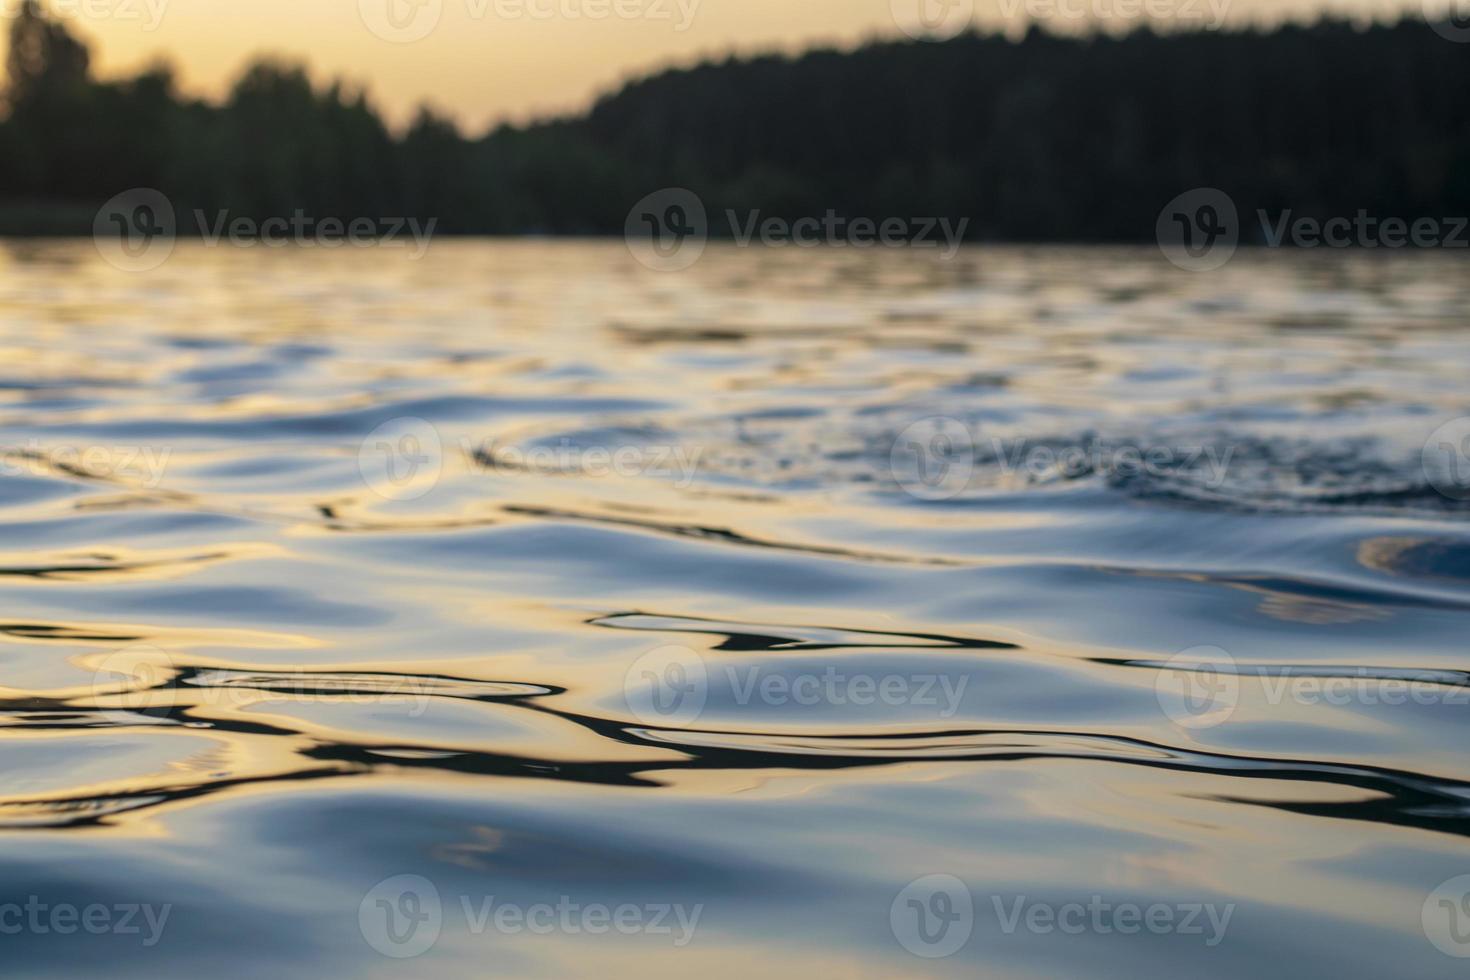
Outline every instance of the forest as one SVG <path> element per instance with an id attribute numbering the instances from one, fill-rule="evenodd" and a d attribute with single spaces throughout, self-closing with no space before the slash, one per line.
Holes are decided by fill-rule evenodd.
<path id="1" fill-rule="evenodd" d="M 1021 39 L 971 33 L 946 42 L 891 41 L 784 56 L 733 57 L 642 77 L 598 99 L 584 113 L 468 135 L 448 116 L 424 107 L 406 128 L 390 128 L 361 84 L 316 79 L 304 65 L 267 59 L 246 66 L 225 98 L 213 103 L 184 95 L 166 64 L 122 80 L 98 80 L 86 45 L 29 1 L 11 21 L 0 133 L 0 233 L 88 234 L 98 206 L 121 190 L 157 188 L 176 205 L 185 232 L 195 210 L 264 219 L 303 210 L 315 216 L 433 218 L 440 234 L 619 234 L 633 202 L 662 187 L 692 188 L 715 215 L 729 209 L 791 219 L 824 215 L 965 217 L 972 241 L 1133 241 L 1150 239 L 1162 204 L 1191 187 L 1221 187 L 1241 206 L 1325 218 L 1367 212 L 1411 218 L 1470 214 L 1470 47 L 1451 43 L 1419 19 L 1362 27 L 1332 20 L 1263 30 L 1060 37 L 1034 28 Z"/>

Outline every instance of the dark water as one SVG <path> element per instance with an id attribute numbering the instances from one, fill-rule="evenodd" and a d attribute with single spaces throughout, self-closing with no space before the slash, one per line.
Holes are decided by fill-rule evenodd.
<path id="1" fill-rule="evenodd" d="M 712 250 L 688 273 L 646 272 L 619 245 L 437 243 L 419 263 L 381 252 L 181 249 L 157 272 L 131 276 L 106 266 L 88 244 L 10 245 L 0 259 L 0 686 L 0 943 L 6 976 L 863 976 L 1464 976 L 1470 941 L 1470 762 L 1470 511 L 1470 394 L 1470 280 L 1459 258 L 1242 254 L 1221 273 L 1190 276 L 1146 251 L 972 250 L 945 264 L 931 254 Z"/>

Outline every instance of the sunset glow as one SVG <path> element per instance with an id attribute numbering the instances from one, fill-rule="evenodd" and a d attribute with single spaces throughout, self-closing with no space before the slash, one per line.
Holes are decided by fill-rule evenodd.
<path id="1" fill-rule="evenodd" d="M 321 72 L 366 82 L 389 116 L 402 121 L 416 104 L 427 101 L 472 125 L 576 109 L 630 75 L 707 56 L 772 49 L 796 49 L 820 43 L 851 44 L 872 37 L 901 36 L 895 16 L 906 0 L 509 0 L 393 0 L 405 20 L 439 11 L 434 27 L 424 38 L 404 44 L 380 38 L 366 26 L 391 0 L 256 0 L 250 4 L 199 0 L 50 0 L 49 6 L 93 42 L 103 74 L 127 73 L 162 55 L 176 65 L 186 89 L 208 95 L 222 92 L 250 56 L 268 52 L 303 59 Z M 973 0 L 975 24 L 1015 31 L 1033 18 L 1065 29 L 1096 19 L 1106 24 L 1142 22 L 1138 16 L 1107 16 L 1145 0 Z M 1183 0 L 1171 8 L 1206 24 L 1222 9 L 1229 23 L 1239 24 L 1325 10 L 1348 16 L 1382 15 L 1406 5 L 1388 0 Z M 960 12 L 972 0 L 956 0 Z"/>

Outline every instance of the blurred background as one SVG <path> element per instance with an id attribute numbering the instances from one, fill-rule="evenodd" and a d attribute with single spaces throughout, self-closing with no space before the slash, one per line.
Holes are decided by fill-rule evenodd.
<path id="1" fill-rule="evenodd" d="M 0 0 L 8 42 L 0 139 L 0 409 L 0 943 L 5 978 L 627 977 L 1288 978 L 1329 975 L 1463 980 L 1470 951 L 1470 660 L 1470 275 L 1470 20 L 1445 5 L 1184 0 Z"/>
<path id="2" fill-rule="evenodd" d="M 54 6 L 11 0 L 4 123 L 0 123 L 0 232 L 87 233 L 100 203 L 129 188 L 156 188 L 173 202 L 188 233 L 194 209 L 260 218 L 304 209 L 315 215 L 437 218 L 439 233 L 620 234 L 631 203 L 662 187 L 691 188 L 716 215 L 728 207 L 790 219 L 821 214 L 966 216 L 971 241 L 1147 241 L 1163 203 L 1194 187 L 1220 187 L 1244 210 L 1292 208 L 1297 217 L 1369 213 L 1442 216 L 1470 211 L 1470 51 L 1468 30 L 1435 5 L 1189 0 L 924 0 L 732 4 L 708 0 L 516 0 L 377 0 L 309 6 L 270 2 L 225 11 L 197 0 L 106 0 Z"/>

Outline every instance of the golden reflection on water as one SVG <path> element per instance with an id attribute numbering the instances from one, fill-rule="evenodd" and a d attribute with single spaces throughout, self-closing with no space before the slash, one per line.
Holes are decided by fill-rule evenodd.
<path id="1" fill-rule="evenodd" d="M 372 974 L 352 921 L 364 889 L 393 874 L 424 872 L 464 890 L 635 891 L 651 881 L 730 916 L 689 951 L 592 947 L 559 935 L 516 950 L 541 971 L 672 972 L 738 976 L 763 960 L 742 936 L 777 936 L 784 967 L 851 976 L 914 974 L 915 962 L 880 942 L 893 892 L 922 874 L 947 870 L 992 889 L 1223 897 L 1298 931 L 1323 920 L 1346 949 L 1360 929 L 1389 944 L 1413 933 L 1418 869 L 1460 859 L 1467 774 L 1448 698 L 1463 680 L 1463 515 L 1431 491 L 1416 468 L 1424 419 L 1463 403 L 1460 315 L 1470 291 L 1451 263 L 1243 256 L 1218 277 L 1191 279 L 1137 251 L 971 249 L 947 266 L 924 256 L 812 253 L 800 261 L 717 245 L 687 277 L 649 274 L 613 244 L 439 242 L 419 265 L 360 253 L 231 252 L 184 245 L 155 276 L 127 276 L 99 262 L 85 242 L 0 247 L 0 703 L 0 827 L 18 847 L 86 848 L 103 878 L 145 853 L 156 876 L 215 860 L 248 905 L 312 923 L 328 962 Z M 1192 730 L 1162 710 L 1157 677 L 1172 655 L 1205 645 L 1228 650 L 1242 669 L 1228 722 Z M 951 500 L 906 493 L 892 457 L 899 432 L 927 415 L 964 421 L 973 479 Z M 1031 450 L 1093 452 L 1106 443 L 1219 449 L 1233 464 L 1217 481 L 1186 464 L 1142 475 L 1017 465 Z M 671 646 L 704 673 L 708 702 L 691 718 L 651 718 L 631 695 L 645 654 Z M 1343 705 L 1272 696 L 1278 678 L 1341 679 L 1361 667 L 1360 687 L 1419 677 L 1437 703 Z M 831 670 L 848 679 L 965 682 L 954 700 L 793 699 L 790 686 Z M 382 426 L 414 419 L 426 475 L 411 494 L 384 493 L 367 462 Z M 1037 976 L 1075 952 L 1034 959 L 1021 944 L 981 943 L 949 966 L 993 976 Z M 484 957 L 462 936 L 446 939 L 434 965 L 472 971 Z M 637 472 L 593 471 L 588 450 L 636 449 Z M 262 883 L 280 861 L 302 877 L 288 889 Z"/>

